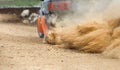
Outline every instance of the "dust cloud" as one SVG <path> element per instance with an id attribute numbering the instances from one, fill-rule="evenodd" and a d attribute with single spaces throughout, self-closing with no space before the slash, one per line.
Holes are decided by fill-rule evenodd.
<path id="1" fill-rule="evenodd" d="M 114 58 L 120 58 L 120 52 L 119 54 L 120 48 L 120 28 L 120 12 L 119 14 L 120 8 L 120 1 L 116 0 L 78 0 L 74 0 L 73 3 L 73 5 L 74 13 L 64 16 L 62 21 L 58 22 L 57 23 L 57 27 L 50 31 L 49 32 L 46 40 L 49 44 L 60 45 L 57 47 L 68 48 L 72 48 L 85 52 L 99 53 L 103 53 L 103 55 L 108 56 Z"/>

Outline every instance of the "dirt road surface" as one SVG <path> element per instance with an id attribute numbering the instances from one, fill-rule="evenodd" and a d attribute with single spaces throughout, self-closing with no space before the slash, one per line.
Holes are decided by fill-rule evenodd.
<path id="1" fill-rule="evenodd" d="M 26 25 L 19 23 L 10 23 L 0 22 L 0 70 L 120 70 L 120 59 L 111 59 L 103 56 L 99 54 L 89 54 L 81 53 L 76 51 L 65 49 L 60 49 L 50 45 L 46 44 L 42 44 L 41 39 L 39 39 L 37 32 L 37 30 L 35 26 Z"/>

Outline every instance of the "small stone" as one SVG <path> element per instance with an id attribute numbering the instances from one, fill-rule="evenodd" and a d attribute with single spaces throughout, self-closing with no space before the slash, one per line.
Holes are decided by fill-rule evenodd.
<path id="1" fill-rule="evenodd" d="M 3 47 L 5 46 L 0 46 Z"/>
<path id="2" fill-rule="evenodd" d="M 29 24 L 29 20 L 26 19 L 22 21 L 24 24 Z"/>
<path id="3" fill-rule="evenodd" d="M 63 60 L 60 61 L 63 62 Z"/>
<path id="4" fill-rule="evenodd" d="M 50 49 L 47 50 L 50 51 Z"/>

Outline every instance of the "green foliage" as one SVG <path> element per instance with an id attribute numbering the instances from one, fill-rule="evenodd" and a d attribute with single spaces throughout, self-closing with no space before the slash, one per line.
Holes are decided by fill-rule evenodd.
<path id="1" fill-rule="evenodd" d="M 0 7 L 23 7 L 30 6 L 31 7 L 36 6 L 40 6 L 41 4 L 40 0 L 0 0 Z"/>

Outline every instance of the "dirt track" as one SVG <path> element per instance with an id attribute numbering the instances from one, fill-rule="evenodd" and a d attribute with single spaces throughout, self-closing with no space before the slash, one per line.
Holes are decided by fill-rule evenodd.
<path id="1" fill-rule="evenodd" d="M 43 44 L 41 43 L 41 39 L 39 39 L 37 34 L 37 30 L 35 26 L 24 25 L 20 23 L 10 23 L 0 22 L 0 70 L 120 70 L 120 60 L 118 59 L 112 59 L 104 57 L 99 54 L 86 54 L 70 50 L 64 49 L 60 49 L 53 46 L 47 45 L 48 44 Z"/>

